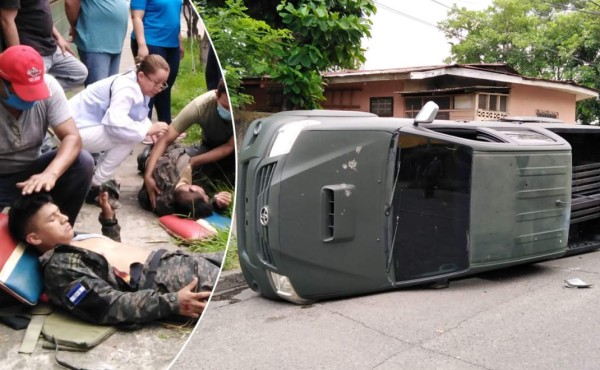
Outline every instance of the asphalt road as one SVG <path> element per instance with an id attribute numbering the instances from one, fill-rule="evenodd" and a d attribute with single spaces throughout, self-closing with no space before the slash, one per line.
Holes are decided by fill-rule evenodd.
<path id="1" fill-rule="evenodd" d="M 300 306 L 264 299 L 246 287 L 238 273 L 221 277 L 226 280 L 184 349 L 172 366 L 171 370 L 188 369 L 278 369 L 283 368 L 376 369 L 600 369 L 600 321 L 597 316 L 600 311 L 600 251 L 571 257 L 496 271 L 450 282 L 448 289 L 413 288 L 372 295 Z M 576 277 L 594 285 L 588 289 L 566 288 L 563 280 Z"/>

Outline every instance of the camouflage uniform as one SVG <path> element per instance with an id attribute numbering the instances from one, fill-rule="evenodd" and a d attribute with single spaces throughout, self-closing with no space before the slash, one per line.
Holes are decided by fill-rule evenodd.
<path id="1" fill-rule="evenodd" d="M 223 257 L 223 253 L 209 254 L 198 254 L 179 251 L 165 253 L 160 256 L 156 270 L 156 274 L 148 284 L 149 288 L 143 289 L 149 276 L 148 271 L 153 257 L 158 251 L 152 252 L 145 264 L 132 264 L 130 274 L 123 274 L 112 267 L 102 255 L 89 250 L 67 245 L 60 245 L 40 257 L 44 275 L 45 291 L 51 303 L 64 308 L 75 316 L 87 321 L 100 324 L 120 324 L 143 323 L 165 318 L 180 319 L 177 292 L 191 281 L 194 276 L 198 277 L 198 290 L 211 290 L 215 283 Z M 136 269 L 142 273 L 138 281 L 132 278 Z M 103 229 L 111 227 L 106 225 Z"/>
<path id="2" fill-rule="evenodd" d="M 179 181 L 186 165 L 189 163 L 189 157 L 186 153 L 185 148 L 174 146 L 170 146 L 164 155 L 158 159 L 152 175 L 160 192 L 156 200 L 156 207 L 153 211 L 159 216 L 175 213 L 172 206 L 175 186 Z M 143 209 L 152 210 L 150 204 L 146 186 L 144 183 L 138 194 L 138 200 Z"/>
<path id="3" fill-rule="evenodd" d="M 197 171 L 184 175 L 189 163 L 189 159 L 197 153 L 197 147 L 180 147 L 176 143 L 167 148 L 166 152 L 157 161 L 152 175 L 161 193 L 157 195 L 156 204 L 156 208 L 152 211 L 146 186 L 144 183 L 138 193 L 138 200 L 142 208 L 153 212 L 159 216 L 161 216 L 175 213 L 173 206 L 174 192 L 175 188 L 184 177 L 186 183 L 192 183 L 201 187 L 205 190 L 207 194 L 213 194 L 218 191 L 213 182 L 206 174 L 202 174 Z M 221 211 L 216 205 L 213 198 L 212 203 L 213 210 L 218 212 Z"/>
<path id="4" fill-rule="evenodd" d="M 118 223 L 118 221 L 114 215 L 112 219 L 107 219 L 102 217 L 102 213 L 100 213 L 98 220 L 101 225 L 101 231 L 104 236 L 108 237 L 114 241 L 121 242 L 120 231 L 120 226 Z"/>

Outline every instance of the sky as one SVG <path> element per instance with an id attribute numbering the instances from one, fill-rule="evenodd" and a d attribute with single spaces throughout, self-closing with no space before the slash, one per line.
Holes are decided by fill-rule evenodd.
<path id="1" fill-rule="evenodd" d="M 481 10 L 492 4 L 492 0 L 374 0 L 378 10 L 372 19 L 371 39 L 363 39 L 363 47 L 367 49 L 365 56 L 367 60 L 361 69 L 367 70 L 443 64 L 443 60 L 450 55 L 450 46 L 441 31 L 434 27 L 439 21 L 445 19 L 450 7 L 455 3 L 461 7 L 465 7 L 471 10 Z"/>

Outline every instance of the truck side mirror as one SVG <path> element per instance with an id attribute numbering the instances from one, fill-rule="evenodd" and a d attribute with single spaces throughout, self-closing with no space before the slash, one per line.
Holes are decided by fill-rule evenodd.
<path id="1" fill-rule="evenodd" d="M 436 103 L 432 101 L 428 101 L 419 112 L 416 116 L 414 120 L 414 126 L 418 126 L 420 122 L 421 123 L 432 123 L 438 113 L 439 107 Z"/>

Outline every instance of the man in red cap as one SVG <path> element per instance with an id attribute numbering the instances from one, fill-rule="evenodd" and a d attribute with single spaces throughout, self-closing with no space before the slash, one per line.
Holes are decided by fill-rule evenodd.
<path id="1" fill-rule="evenodd" d="M 57 81 L 51 75 L 45 75 L 42 57 L 32 47 L 22 45 L 8 47 L 0 56 L 0 209 L 9 205 L 21 195 L 48 191 L 53 197 L 63 213 L 69 217 L 69 222 L 73 225 L 90 187 L 94 164 L 92 157 L 88 152 L 81 150 L 82 143 L 63 90 Z M 41 147 L 49 125 L 61 143 L 57 149 L 41 154 Z"/>

